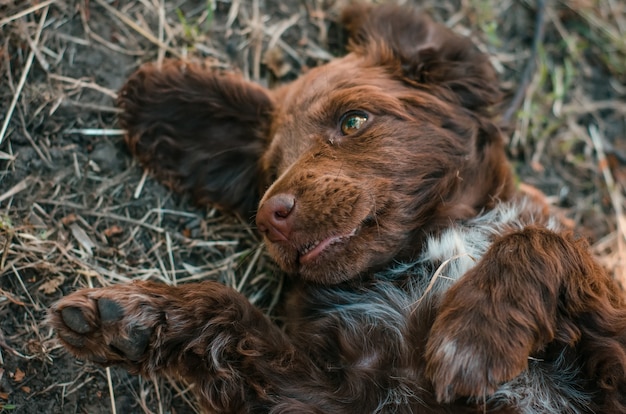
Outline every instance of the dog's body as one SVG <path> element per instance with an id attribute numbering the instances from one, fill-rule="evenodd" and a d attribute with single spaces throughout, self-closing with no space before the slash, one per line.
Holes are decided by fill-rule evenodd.
<path id="1" fill-rule="evenodd" d="M 195 384 L 200 399 L 209 412 L 371 413 L 447 413 L 480 412 L 545 413 L 626 413 L 626 308 L 620 292 L 580 242 L 564 231 L 539 202 L 516 194 L 501 137 L 490 110 L 499 98 L 496 77 L 486 57 L 464 39 L 410 10 L 385 5 L 375 10 L 354 5 L 343 17 L 351 38 L 351 54 L 311 71 L 277 91 L 268 91 L 236 76 L 180 62 L 144 66 L 130 78 L 120 94 L 121 118 L 132 152 L 163 181 L 179 191 L 190 191 L 200 203 L 212 203 L 246 216 L 258 206 L 256 223 L 277 263 L 294 278 L 284 306 L 285 328 L 279 328 L 234 290 L 212 282 L 172 287 L 146 282 L 75 292 L 54 306 L 51 319 L 66 347 L 78 356 L 106 364 L 120 364 L 139 374 L 174 373 Z"/>

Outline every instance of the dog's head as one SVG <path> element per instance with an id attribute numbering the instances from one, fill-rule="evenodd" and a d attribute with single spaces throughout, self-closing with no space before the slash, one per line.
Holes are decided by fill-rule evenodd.
<path id="1" fill-rule="evenodd" d="M 176 168 L 195 173 L 179 173 L 198 196 L 245 215 L 257 208 L 256 222 L 273 257 L 283 269 L 306 280 L 321 283 L 338 283 L 389 262 L 394 257 L 416 255 L 424 236 L 456 220 L 467 218 L 512 194 L 511 176 L 504 154 L 500 131 L 492 121 L 492 106 L 500 99 L 498 81 L 487 57 L 464 38 L 412 10 L 386 5 L 373 10 L 366 6 L 353 6 L 344 12 L 343 21 L 350 34 L 349 54 L 306 73 L 294 82 L 271 92 L 231 74 L 208 73 L 187 67 L 183 87 L 205 104 L 193 118 L 184 107 L 170 116 L 181 121 L 170 135 L 194 137 L 196 149 Z"/>

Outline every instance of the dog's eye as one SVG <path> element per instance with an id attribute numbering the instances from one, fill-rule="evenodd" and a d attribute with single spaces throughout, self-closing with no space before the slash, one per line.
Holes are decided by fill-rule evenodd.
<path id="1" fill-rule="evenodd" d="M 350 135 L 356 132 L 366 123 L 368 119 L 368 115 L 361 111 L 350 111 L 343 115 L 340 121 L 340 128 L 343 135 Z"/>

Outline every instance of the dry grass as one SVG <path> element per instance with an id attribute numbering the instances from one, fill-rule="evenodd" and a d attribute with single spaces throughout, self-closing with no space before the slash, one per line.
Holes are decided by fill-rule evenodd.
<path id="1" fill-rule="evenodd" d="M 193 208 L 184 197 L 172 195 L 141 172 L 124 150 L 115 118 L 114 98 L 125 77 L 142 62 L 178 57 L 212 60 L 213 64 L 236 68 L 253 80 L 272 85 L 322 63 L 341 51 L 342 36 L 333 23 L 340 1 L 309 0 L 286 2 L 275 0 L 174 1 L 144 0 L 49 0 L 36 2 L 0 0 L 0 412 L 111 412 L 197 412 L 187 390 L 171 381 L 137 379 L 117 370 L 104 370 L 72 360 L 60 349 L 45 321 L 46 308 L 63 294 L 83 286 L 104 286 L 136 279 L 152 279 L 174 284 L 207 279 L 218 280 L 243 292 L 262 307 L 271 311 L 283 279 L 271 264 L 254 232 L 245 224 L 216 211 Z M 593 240 L 593 249 L 616 278 L 626 283 L 626 219 L 623 212 L 626 177 L 626 4 L 617 0 L 547 2 L 544 40 L 538 51 L 537 68 L 530 81 L 508 146 L 521 182 L 539 189 Z M 490 53 L 507 86 L 513 91 L 530 54 L 534 23 L 534 2 L 484 0 L 446 1 L 425 0 L 423 7 Z"/>

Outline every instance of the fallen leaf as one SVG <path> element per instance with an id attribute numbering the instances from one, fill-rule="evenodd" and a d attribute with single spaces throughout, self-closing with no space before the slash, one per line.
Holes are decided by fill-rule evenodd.
<path id="1" fill-rule="evenodd" d="M 43 292 L 43 293 L 48 295 L 53 293 L 57 291 L 58 287 L 64 283 L 65 279 L 65 275 L 59 275 L 46 281 L 39 286 L 38 290 Z"/>
<path id="2" fill-rule="evenodd" d="M 13 380 L 16 382 L 20 382 L 24 379 L 25 375 L 25 373 L 20 369 L 18 367 L 13 375 Z"/>
<path id="3" fill-rule="evenodd" d="M 62 218 L 61 221 L 65 226 L 67 226 L 73 223 L 77 220 L 77 216 L 76 215 L 72 213 Z"/>
<path id="4" fill-rule="evenodd" d="M 110 238 L 118 236 L 122 234 L 123 234 L 123 229 L 119 226 L 115 225 L 113 226 L 108 228 L 103 231 L 105 237 Z"/>
<path id="5" fill-rule="evenodd" d="M 76 223 L 74 223 L 69 226 L 72 234 L 79 243 L 90 256 L 94 253 L 92 251 L 96 246 L 95 244 L 87 234 L 84 229 L 83 229 Z"/>

